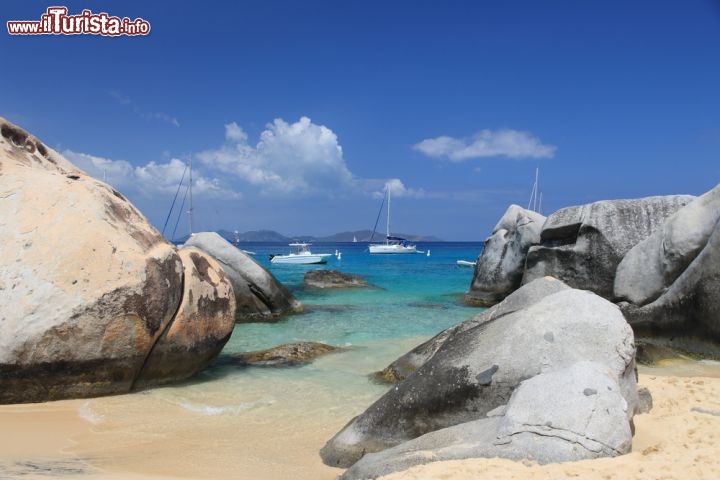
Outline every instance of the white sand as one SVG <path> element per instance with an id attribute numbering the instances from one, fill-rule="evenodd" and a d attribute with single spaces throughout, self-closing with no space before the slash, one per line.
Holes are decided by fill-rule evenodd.
<path id="1" fill-rule="evenodd" d="M 131 399 L 121 420 L 94 422 L 84 409 L 87 399 L 40 404 L 0 406 L 0 478 L 47 479 L 158 479 L 167 478 L 329 480 L 343 472 L 321 464 L 317 451 L 348 419 L 330 415 L 323 417 L 317 412 L 299 417 L 292 425 L 270 425 L 257 420 L 239 427 L 220 416 L 200 417 L 198 421 L 179 419 L 176 413 L 139 412 Z M 718 365 L 692 370 L 670 366 L 658 369 L 641 369 L 640 383 L 650 389 L 655 403 L 652 412 L 635 417 L 636 433 L 633 442 L 633 452 L 622 457 L 544 466 L 494 459 L 480 459 L 433 463 L 390 475 L 385 479 L 554 479 L 579 478 L 584 480 L 641 479 L 720 479 L 720 458 L 717 445 L 720 438 L 720 378 L 684 375 L 720 375 Z M 126 406 L 129 397 L 113 397 L 117 405 Z"/>
<path id="2" fill-rule="evenodd" d="M 720 438 L 720 378 L 694 377 L 659 376 L 651 373 L 640 375 L 640 383 L 650 389 L 655 404 L 651 413 L 635 416 L 636 431 L 633 441 L 633 452 L 620 457 L 542 466 L 499 459 L 478 459 L 458 461 L 438 462 L 386 476 L 384 480 L 474 479 L 493 480 L 549 479 L 620 480 L 720 479 L 720 459 L 717 442 Z"/>

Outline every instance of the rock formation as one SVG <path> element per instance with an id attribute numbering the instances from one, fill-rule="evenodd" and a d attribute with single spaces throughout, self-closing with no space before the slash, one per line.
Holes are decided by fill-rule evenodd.
<path id="1" fill-rule="evenodd" d="M 185 244 L 186 247 L 194 247 L 207 253 L 217 260 L 228 275 L 233 286 L 237 303 L 236 322 L 274 321 L 282 315 L 301 312 L 303 308 L 300 302 L 265 268 L 253 258 L 231 244 L 215 232 L 203 232 L 192 235 Z"/>
<path id="2" fill-rule="evenodd" d="M 500 303 L 475 316 L 471 319 L 449 328 L 402 356 L 376 375 L 375 378 L 389 383 L 398 383 L 404 380 L 433 356 L 438 349 L 450 338 L 477 326 L 530 306 L 548 295 L 571 288 L 553 277 L 545 277 L 534 281 L 515 291 L 508 296 Z"/>
<path id="3" fill-rule="evenodd" d="M 543 464 L 621 455 L 630 452 L 632 436 L 630 425 L 627 420 L 627 403 L 618 385 L 618 378 L 611 369 L 599 363 L 582 361 L 562 369 L 543 373 L 521 382 L 511 396 L 507 404 L 487 413 L 484 418 L 434 431 L 384 451 L 365 455 L 341 476 L 341 480 L 355 480 L 375 478 L 431 461 L 439 461 L 472 458 L 501 458 L 533 461 Z"/>
<path id="4" fill-rule="evenodd" d="M 634 246 L 627 254 L 618 267 L 614 288 L 614 292 L 633 327 L 651 333 L 665 332 L 680 337 L 691 335 L 707 339 L 720 340 L 720 184 L 678 211 L 648 238 Z"/>
<path id="5" fill-rule="evenodd" d="M 539 245 L 533 246 L 528 250 L 523 283 L 548 275 L 558 278 L 573 288 L 586 289 L 612 300 L 615 272 L 624 255 L 635 245 L 646 238 L 662 225 L 667 218 L 695 198 L 685 195 L 651 197 L 634 200 L 619 200 L 603 201 L 561 209 L 549 216 L 542 229 Z"/>
<path id="6" fill-rule="evenodd" d="M 135 382 L 134 387 L 140 388 L 182 380 L 188 377 L 188 372 L 198 372 L 216 358 L 231 335 L 234 325 L 235 298 L 231 284 L 224 271 L 215 260 L 202 251 L 191 249 L 183 249 L 178 252 L 184 267 L 183 295 L 179 308 L 172 321 L 154 345 L 150 354 Z"/>
<path id="7" fill-rule="evenodd" d="M 511 205 L 495 227 L 490 237 L 485 240 L 484 248 L 477 260 L 473 279 L 470 289 L 465 298 L 466 303 L 479 306 L 492 306 L 520 287 L 522 281 L 527 253 L 531 245 L 539 244 L 541 230 L 546 219 L 539 213 L 524 209 L 516 205 Z"/>
<path id="8" fill-rule="evenodd" d="M 617 388 L 626 403 L 625 422 L 631 422 L 638 401 L 635 371 L 633 333 L 617 307 L 596 295 L 586 291 L 568 289 L 553 293 L 523 308 L 477 325 L 447 338 L 431 358 L 342 429 L 321 450 L 322 461 L 331 466 L 349 467 L 367 453 L 382 451 L 434 431 L 484 418 L 488 412 L 507 404 L 520 383 L 538 375 L 568 368 L 579 362 L 587 361 L 602 365 L 617 382 Z"/>
<path id="9" fill-rule="evenodd" d="M 265 350 L 233 354 L 231 358 L 231 363 L 246 366 L 292 366 L 303 365 L 309 363 L 316 358 L 323 355 L 341 350 L 342 348 L 316 342 L 297 342 L 295 343 L 283 344 Z"/>
<path id="10" fill-rule="evenodd" d="M 304 276 L 304 284 L 315 288 L 328 289 L 347 288 L 368 287 L 369 285 L 361 275 L 349 274 L 334 270 L 318 269 L 308 271 Z"/>
<path id="11" fill-rule="evenodd" d="M 33 402 L 129 392 L 138 383 L 151 384 L 186 378 L 196 372 L 221 348 L 233 329 L 226 319 L 234 307 L 228 300 L 229 286 L 215 266 L 208 267 L 209 276 L 188 282 L 188 289 L 197 297 L 183 299 L 183 270 L 189 268 L 178 253 L 120 193 L 82 172 L 57 153 L 20 128 L 0 118 L 0 403 Z M 208 331 L 194 332 L 191 339 L 184 328 L 173 328 L 173 321 L 182 303 L 187 321 L 204 324 Z M 154 355 L 175 359 L 182 350 L 196 357 L 168 369 Z M 174 338 L 185 337 L 183 346 L 173 344 Z M 213 261 L 203 255 L 195 265 Z"/>

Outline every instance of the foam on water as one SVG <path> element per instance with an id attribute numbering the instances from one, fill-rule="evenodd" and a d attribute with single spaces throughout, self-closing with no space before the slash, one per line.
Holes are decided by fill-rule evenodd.
<path id="1" fill-rule="evenodd" d="M 191 402 L 181 402 L 180 406 L 189 411 L 198 413 L 209 416 L 225 414 L 231 414 L 236 415 L 259 407 L 272 405 L 276 401 L 270 398 L 268 399 L 263 399 L 253 402 L 245 402 L 237 404 L 215 406 L 211 405 L 190 403 Z"/>
<path id="2" fill-rule="evenodd" d="M 84 403 L 78 408 L 78 415 L 82 418 L 94 424 L 98 424 L 103 421 L 103 415 L 99 414 L 98 412 L 94 411 L 91 405 L 93 402 L 92 400 Z"/>

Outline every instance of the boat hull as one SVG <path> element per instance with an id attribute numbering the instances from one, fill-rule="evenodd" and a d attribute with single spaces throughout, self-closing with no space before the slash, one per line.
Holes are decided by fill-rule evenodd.
<path id="1" fill-rule="evenodd" d="M 331 254 L 322 254 L 300 255 L 291 254 L 287 255 L 276 255 L 271 258 L 271 263 L 280 264 L 320 264 L 327 263 L 327 257 L 331 256 Z"/>
<path id="2" fill-rule="evenodd" d="M 416 246 L 412 245 L 405 246 L 401 245 L 385 244 L 375 244 L 373 245 L 369 245 L 369 252 L 372 254 L 413 254 L 418 253 Z"/>

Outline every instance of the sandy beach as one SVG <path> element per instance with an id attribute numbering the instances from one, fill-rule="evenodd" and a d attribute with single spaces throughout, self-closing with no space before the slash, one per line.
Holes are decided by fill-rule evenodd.
<path id="1" fill-rule="evenodd" d="M 101 421 L 88 412 L 88 399 L 0 407 L 0 421 L 3 433 L 0 439 L 0 478 L 133 479 L 192 478 L 331 480 L 343 471 L 322 465 L 317 452 L 329 437 L 348 420 L 341 411 L 298 413 L 296 423 L 274 426 L 257 420 L 244 423 L 240 432 L 237 424 L 227 421 L 222 415 L 181 418 L 171 408 L 164 411 L 140 411 L 143 394 L 102 399 L 105 411 L 123 410 L 122 421 L 111 415 Z M 544 466 L 496 459 L 438 462 L 388 476 L 387 480 L 434 479 L 543 479 L 576 478 L 605 480 L 618 479 L 718 479 L 720 474 L 716 443 L 720 435 L 720 366 L 716 363 L 683 363 L 640 369 L 640 384 L 649 388 L 653 395 L 654 407 L 651 413 L 635 416 L 636 432 L 631 453 L 622 457 Z"/>

